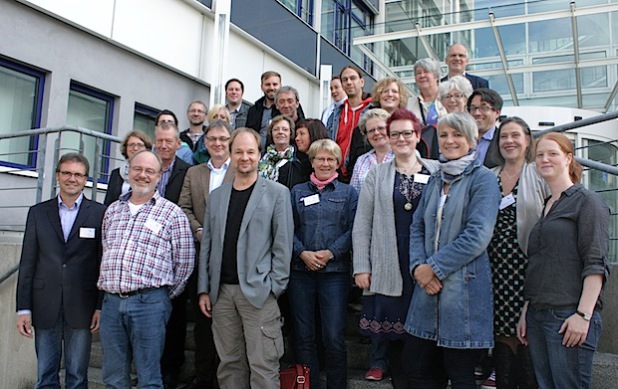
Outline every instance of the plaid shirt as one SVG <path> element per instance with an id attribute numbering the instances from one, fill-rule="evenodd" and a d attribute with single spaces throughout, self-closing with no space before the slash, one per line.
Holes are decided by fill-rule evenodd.
<path id="1" fill-rule="evenodd" d="M 368 173 L 373 167 L 378 165 L 377 160 L 375 153 L 373 149 L 368 152 L 362 155 L 358 158 L 354 167 L 353 174 L 350 183 L 350 185 L 356 189 L 359 194 L 361 190 L 362 185 Z M 383 163 L 388 163 L 394 159 L 394 154 L 390 149 L 383 159 Z"/>
<path id="2" fill-rule="evenodd" d="M 98 288 L 110 293 L 125 293 L 145 288 L 170 286 L 170 298 L 181 294 L 194 267 L 195 253 L 194 240 L 187 217 L 181 209 L 155 192 L 154 196 L 132 216 L 129 207 L 128 200 L 130 193 L 110 205 L 105 214 L 102 227 L 103 255 L 98 283 Z"/>

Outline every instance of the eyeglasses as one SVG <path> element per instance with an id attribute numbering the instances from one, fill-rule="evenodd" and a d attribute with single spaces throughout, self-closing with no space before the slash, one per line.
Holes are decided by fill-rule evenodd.
<path id="1" fill-rule="evenodd" d="M 129 143 L 128 145 L 127 143 L 127 148 L 136 149 L 140 149 L 145 148 L 145 144 L 143 143 Z"/>
<path id="2" fill-rule="evenodd" d="M 380 132 L 382 133 L 386 131 L 386 127 L 384 126 L 378 126 L 378 127 L 366 131 L 366 135 L 371 135 L 371 134 Z"/>
<path id="3" fill-rule="evenodd" d="M 462 94 L 453 94 L 451 95 L 446 95 L 444 99 L 447 100 L 455 99 L 458 100 L 466 97 Z"/>
<path id="4" fill-rule="evenodd" d="M 87 174 L 69 172 L 67 171 L 61 171 L 59 172 L 62 177 L 66 179 L 73 177 L 77 179 L 83 179 L 87 177 Z"/>
<path id="5" fill-rule="evenodd" d="M 159 120 L 158 124 L 157 125 L 159 126 L 165 124 L 175 124 L 175 121 L 173 120 Z"/>
<path id="6" fill-rule="evenodd" d="M 207 136 L 206 139 L 209 142 L 213 143 L 217 141 L 221 142 L 219 143 L 224 143 L 229 141 L 230 139 L 230 137 L 211 137 Z"/>
<path id="7" fill-rule="evenodd" d="M 390 132 L 390 138 L 393 140 L 399 139 L 400 136 L 403 136 L 404 139 L 408 139 L 412 137 L 414 135 L 414 131 L 410 130 L 403 130 L 405 131 L 395 132 Z"/>
<path id="8" fill-rule="evenodd" d="M 478 110 L 479 110 L 484 113 L 494 109 L 492 106 L 488 105 L 482 105 L 480 106 L 470 106 L 468 109 L 469 113 L 473 113 Z"/>
<path id="9" fill-rule="evenodd" d="M 193 109 L 188 111 L 190 113 L 192 113 L 205 114 L 206 112 L 206 111 L 198 109 Z"/>
<path id="10" fill-rule="evenodd" d="M 136 166 L 132 166 L 134 167 L 131 167 L 131 171 L 136 174 L 141 174 L 142 172 L 146 172 L 144 173 L 149 176 L 153 176 L 157 174 L 159 172 L 158 171 L 148 168 L 144 169 L 143 167 Z"/>
<path id="11" fill-rule="evenodd" d="M 315 160 L 314 161 L 321 164 L 322 163 L 326 162 L 330 164 L 336 163 L 337 161 L 337 159 L 332 157 L 317 157 L 313 159 Z"/>

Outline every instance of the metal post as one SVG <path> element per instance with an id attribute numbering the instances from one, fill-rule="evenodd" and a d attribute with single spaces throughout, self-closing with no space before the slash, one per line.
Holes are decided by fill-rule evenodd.
<path id="1" fill-rule="evenodd" d="M 225 91 L 223 90 L 224 82 L 224 69 L 226 68 L 229 36 L 230 14 L 231 0 L 213 0 L 213 8 L 215 12 L 215 20 L 213 30 L 213 61 L 211 61 L 212 68 L 210 97 L 209 102 L 211 107 L 215 104 L 225 104 Z"/>
<path id="2" fill-rule="evenodd" d="M 42 199 L 44 181 L 45 169 L 45 163 L 47 143 L 47 135 L 48 134 L 44 133 L 39 135 L 37 158 L 36 167 L 37 175 L 36 204 L 41 203 Z"/>

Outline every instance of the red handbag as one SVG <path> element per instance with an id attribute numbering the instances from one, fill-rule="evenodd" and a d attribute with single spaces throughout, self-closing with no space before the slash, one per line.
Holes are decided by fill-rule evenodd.
<path id="1" fill-rule="evenodd" d="M 297 364 L 287 369 L 280 370 L 280 389 L 310 389 L 310 371 L 309 367 L 301 364 Z"/>

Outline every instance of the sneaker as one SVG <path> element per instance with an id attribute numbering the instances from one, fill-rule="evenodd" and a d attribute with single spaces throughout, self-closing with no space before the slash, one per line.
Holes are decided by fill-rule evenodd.
<path id="1" fill-rule="evenodd" d="M 367 371 L 367 372 L 364 377 L 366 380 L 375 381 L 379 381 L 383 379 L 384 377 L 384 372 L 382 369 L 378 368 L 372 368 Z"/>
<path id="2" fill-rule="evenodd" d="M 490 375 L 483 383 L 481 386 L 481 389 L 492 389 L 496 388 L 496 380 L 495 369 Z"/>

